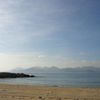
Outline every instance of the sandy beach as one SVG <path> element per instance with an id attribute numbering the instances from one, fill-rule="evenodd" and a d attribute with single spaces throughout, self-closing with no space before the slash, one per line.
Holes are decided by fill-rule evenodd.
<path id="1" fill-rule="evenodd" d="M 63 87 L 57 87 L 41 86 L 34 86 L 30 85 L 32 86 L 26 85 L 6 85 L 0 84 L 0 100 L 100 100 L 100 88 L 79 88 Z"/>

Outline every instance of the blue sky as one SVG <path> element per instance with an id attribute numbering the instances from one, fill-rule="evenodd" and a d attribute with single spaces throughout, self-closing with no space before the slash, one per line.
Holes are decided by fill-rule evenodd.
<path id="1" fill-rule="evenodd" d="M 0 65 L 2 70 L 15 68 L 16 67 L 21 67 L 42 66 L 50 66 L 67 67 L 88 66 L 96 66 L 100 67 L 100 34 L 100 0 L 15 0 L 17 1 L 11 0 L 0 0 L 0 61 L 1 59 Z"/>

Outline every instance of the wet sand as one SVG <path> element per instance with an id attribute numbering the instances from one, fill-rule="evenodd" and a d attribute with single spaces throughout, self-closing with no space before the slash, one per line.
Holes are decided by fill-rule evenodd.
<path id="1" fill-rule="evenodd" d="M 79 88 L 63 87 L 56 87 L 42 86 L 22 85 L 6 85 L 0 84 L 0 100 L 100 100 L 100 88 Z"/>

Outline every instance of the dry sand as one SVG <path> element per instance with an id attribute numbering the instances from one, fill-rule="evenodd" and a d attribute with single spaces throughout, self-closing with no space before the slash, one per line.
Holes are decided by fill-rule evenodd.
<path id="1" fill-rule="evenodd" d="M 36 86 L 20 85 L 6 85 L 0 84 L 0 100 L 100 100 L 100 88 L 77 88 L 61 87 L 56 87 L 40 86 Z"/>

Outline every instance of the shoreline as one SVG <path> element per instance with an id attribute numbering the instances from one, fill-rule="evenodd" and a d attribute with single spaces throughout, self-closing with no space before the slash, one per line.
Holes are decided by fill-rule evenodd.
<path id="1" fill-rule="evenodd" d="M 0 83 L 0 85 L 10 85 L 14 86 L 12 85 L 16 86 L 14 85 L 25 86 L 39 86 L 43 87 L 41 86 L 48 87 L 53 87 L 66 88 L 91 88 L 89 89 L 94 88 L 100 88 L 100 86 L 73 86 L 69 85 L 71 86 L 66 85 L 62 86 L 63 85 L 54 85 L 42 84 L 19 84 L 11 83 L 13 84 L 9 83 Z"/>
<path id="2" fill-rule="evenodd" d="M 53 86 L 37 85 L 18 85 L 4 84 L 0 84 L 0 100 L 100 100 L 100 88 L 88 88 L 72 87 L 59 87 Z"/>

